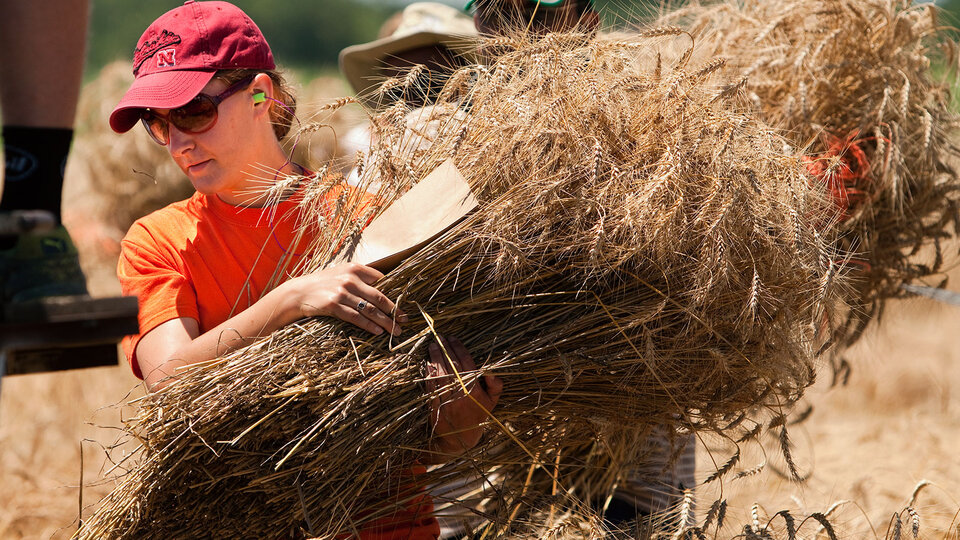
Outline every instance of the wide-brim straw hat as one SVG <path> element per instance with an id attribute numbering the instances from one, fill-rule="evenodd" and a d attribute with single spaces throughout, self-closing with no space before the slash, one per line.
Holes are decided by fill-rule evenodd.
<path id="1" fill-rule="evenodd" d="M 390 36 L 367 43 L 347 47 L 340 52 L 339 59 L 341 72 L 358 95 L 362 96 L 382 81 L 383 77 L 378 68 L 382 66 L 384 61 L 401 52 L 431 45 L 443 45 L 455 54 L 470 56 L 476 51 L 478 33 L 472 18 L 456 8 L 442 4 L 431 2 L 420 2 L 409 5 L 403 10 L 398 27 Z"/>

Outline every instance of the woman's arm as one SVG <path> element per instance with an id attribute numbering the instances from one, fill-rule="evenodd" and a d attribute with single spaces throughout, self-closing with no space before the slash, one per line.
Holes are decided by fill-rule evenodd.
<path id="1" fill-rule="evenodd" d="M 396 307 L 392 301 L 371 285 L 384 276 L 373 268 L 350 263 L 287 281 L 265 295 L 247 309 L 201 335 L 197 320 L 190 318 L 179 318 L 162 323 L 144 335 L 137 346 L 136 356 L 146 384 L 151 391 L 161 388 L 176 374 L 177 368 L 215 358 L 232 350 L 248 345 L 282 327 L 301 318 L 317 316 L 332 316 L 355 325 L 377 335 L 387 331 L 399 336 L 401 329 L 391 315 Z M 404 322 L 406 318 L 402 313 L 397 313 L 396 321 Z"/>

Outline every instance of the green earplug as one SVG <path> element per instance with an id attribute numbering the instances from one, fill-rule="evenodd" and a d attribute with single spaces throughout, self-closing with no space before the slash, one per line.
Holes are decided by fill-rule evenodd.
<path id="1" fill-rule="evenodd" d="M 265 102 L 266 100 L 265 93 L 263 92 L 257 92 L 253 94 L 253 100 L 255 104 Z"/>

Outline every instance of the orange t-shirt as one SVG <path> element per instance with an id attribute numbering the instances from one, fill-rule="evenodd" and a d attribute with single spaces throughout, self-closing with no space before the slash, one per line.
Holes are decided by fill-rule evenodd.
<path id="1" fill-rule="evenodd" d="M 292 246 L 298 222 L 296 196 L 273 207 L 259 208 L 236 207 L 223 202 L 217 197 L 195 193 L 191 198 L 171 204 L 136 221 L 122 241 L 118 272 L 123 294 L 138 296 L 140 334 L 124 338 L 122 345 L 135 376 L 143 378 L 136 357 L 136 348 L 142 336 L 167 321 L 183 317 L 198 320 L 200 333 L 208 331 L 251 305 L 260 298 L 277 270 L 284 273 L 279 282 L 291 277 L 284 272 L 294 265 L 310 239 L 304 238 L 298 246 Z"/>
<path id="2" fill-rule="evenodd" d="M 141 337 L 164 322 L 183 317 L 197 319 L 202 334 L 255 303 L 266 291 L 267 285 L 278 271 L 283 273 L 278 283 L 291 277 L 286 273 L 298 260 L 309 239 L 305 237 L 294 247 L 298 223 L 296 196 L 273 207 L 263 208 L 234 207 L 216 197 L 196 193 L 189 199 L 171 204 L 135 222 L 121 243 L 122 250 L 118 265 L 118 274 L 124 294 L 138 296 L 140 334 L 124 338 L 122 346 L 135 375 L 142 379 L 135 352 Z M 439 537 L 440 530 L 430 497 L 424 493 L 400 507 L 391 515 L 377 519 L 360 531 L 360 540 L 431 540 Z M 339 191 L 327 195 L 328 207 L 332 214 Z M 424 469 L 418 465 L 408 472 L 414 477 L 424 473 Z M 414 481 L 410 489 L 423 491 Z"/>
<path id="3" fill-rule="evenodd" d="M 366 540 L 436 540 L 440 534 L 439 522 L 434 515 L 434 508 L 432 499 L 424 490 L 423 486 L 417 482 L 417 477 L 426 474 L 426 466 L 416 465 L 404 471 L 396 478 L 402 488 L 398 492 L 392 495 L 382 494 L 383 500 L 404 501 L 402 506 L 395 502 L 391 503 L 395 508 L 393 514 L 376 519 L 369 523 L 355 536 L 341 535 L 337 539 Z M 367 511 L 359 511 L 358 516 L 369 515 Z"/>

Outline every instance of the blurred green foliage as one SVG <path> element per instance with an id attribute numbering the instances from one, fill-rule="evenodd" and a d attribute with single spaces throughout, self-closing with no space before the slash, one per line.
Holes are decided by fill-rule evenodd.
<path id="1" fill-rule="evenodd" d="M 336 69 L 339 50 L 347 46 L 375 39 L 382 22 L 412 0 L 231 0 L 256 22 L 269 42 L 279 65 L 311 73 Z M 94 75 L 107 63 L 116 60 L 130 61 L 138 38 L 150 23 L 166 11 L 182 4 L 183 0 L 152 0 L 148 2 L 127 0 L 91 0 L 92 10 L 87 56 L 87 75 Z M 615 24 L 635 20 L 655 12 L 661 5 L 661 0 L 594 0 L 606 22 Z M 464 0 L 440 0 L 449 5 L 463 7 Z"/>
<path id="2" fill-rule="evenodd" d="M 338 51 L 347 46 L 375 39 L 380 26 L 387 18 L 413 0 L 232 0 L 249 14 L 262 30 L 271 46 L 278 64 L 309 73 L 336 70 Z M 129 61 L 139 36 L 153 20 L 166 11 L 182 4 L 182 0 L 91 0 L 92 12 L 87 57 L 87 73 L 94 76 L 105 63 L 118 59 Z M 681 5 L 685 0 L 593 0 L 606 24 L 620 26 L 649 18 L 658 12 Z M 944 25 L 959 27 L 960 0 L 945 0 L 940 2 Z M 445 4 L 462 7 L 463 0 L 440 0 Z"/>
<path id="3" fill-rule="evenodd" d="M 313 71 L 337 67 L 337 54 L 345 46 L 374 39 L 382 22 L 398 9 L 398 5 L 381 2 L 360 2 L 352 0 L 232 0 L 235 4 L 245 11 L 258 25 L 273 49 L 275 59 L 279 65 Z M 150 23 L 165 12 L 182 4 L 183 0 L 152 0 L 148 2 L 125 0 L 91 0 L 92 10 L 87 56 L 87 74 L 94 75 L 105 64 L 118 59 L 129 61 L 140 36 Z"/>
<path id="4" fill-rule="evenodd" d="M 946 0 L 935 2 L 941 8 L 941 21 L 944 25 L 956 28 L 960 27 L 960 0 Z"/>

